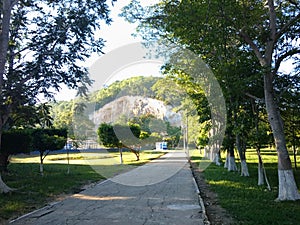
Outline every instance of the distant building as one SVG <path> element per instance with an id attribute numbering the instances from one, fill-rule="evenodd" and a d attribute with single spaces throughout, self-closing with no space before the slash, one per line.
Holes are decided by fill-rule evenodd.
<path id="1" fill-rule="evenodd" d="M 167 144 L 167 142 L 156 142 L 156 150 L 167 150 L 168 149 Z"/>

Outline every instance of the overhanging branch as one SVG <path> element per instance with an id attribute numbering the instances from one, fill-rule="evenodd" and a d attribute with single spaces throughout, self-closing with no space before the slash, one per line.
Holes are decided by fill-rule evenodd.
<path id="1" fill-rule="evenodd" d="M 280 39 L 281 36 L 293 25 L 299 20 L 300 20 L 300 13 L 292 19 L 286 23 L 285 24 L 279 31 L 280 32 L 277 32 L 275 37 L 275 41 L 279 41 L 277 40 Z"/>
<path id="2" fill-rule="evenodd" d="M 300 54 L 300 48 L 295 48 L 297 49 L 293 49 L 280 56 L 277 60 L 275 64 L 274 73 L 278 73 L 277 72 L 283 60 L 287 59 L 287 58 L 292 56 L 296 54 Z"/>

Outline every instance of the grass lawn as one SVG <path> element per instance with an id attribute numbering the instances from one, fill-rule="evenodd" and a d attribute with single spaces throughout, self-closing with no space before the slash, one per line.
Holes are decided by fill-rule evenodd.
<path id="1" fill-rule="evenodd" d="M 268 150 L 266 149 L 262 151 L 262 156 L 268 177 L 272 190 L 268 192 L 266 186 L 257 186 L 257 156 L 255 150 L 247 150 L 247 160 L 249 169 L 250 177 L 241 177 L 238 172 L 229 172 L 222 166 L 220 167 L 212 164 L 203 172 L 206 181 L 210 186 L 212 190 L 218 194 L 219 203 L 230 213 L 236 221 L 236 224 L 258 225 L 283 224 L 299 224 L 300 206 L 300 201 L 292 202 L 293 201 L 283 202 L 275 202 L 278 192 L 277 156 L 275 150 Z M 300 181 L 300 163 L 297 163 L 299 170 L 294 170 L 295 177 L 299 189 Z M 200 157 L 195 154 L 191 157 L 194 162 L 200 162 Z M 225 155 L 222 155 L 223 163 L 225 160 Z M 297 161 L 300 162 L 300 156 L 297 156 Z M 239 167 L 240 167 L 238 159 L 237 161 Z"/>
<path id="2" fill-rule="evenodd" d="M 119 165 L 119 153 L 100 154 L 94 153 L 89 153 L 82 154 L 78 153 L 70 154 L 70 166 L 69 164 L 70 174 L 67 173 L 68 169 L 66 154 L 56 154 L 47 156 L 44 165 L 44 177 L 39 174 L 39 160 L 38 156 L 22 155 L 13 157 L 9 166 L 9 173 L 3 175 L 3 181 L 9 186 L 17 190 L 9 194 L 0 194 L 0 222 L 25 214 L 43 206 L 52 201 L 56 201 L 59 196 L 75 193 L 80 191 L 84 185 L 103 180 L 118 173 L 131 169 L 133 165 L 137 166 L 145 163 L 164 154 L 160 152 L 145 151 L 140 154 L 140 161 L 136 161 L 134 154 L 127 152 L 123 152 L 124 165 Z"/>

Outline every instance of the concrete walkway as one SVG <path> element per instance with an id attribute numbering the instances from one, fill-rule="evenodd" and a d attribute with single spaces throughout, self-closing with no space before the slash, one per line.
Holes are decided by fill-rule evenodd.
<path id="1" fill-rule="evenodd" d="M 50 205 L 11 222 L 12 225 L 68 225 L 110 225 L 114 224 L 125 225 L 199 225 L 204 224 L 205 217 L 201 202 L 198 194 L 196 185 L 184 152 L 171 152 L 159 159 L 154 160 L 146 165 L 139 167 L 128 172 L 107 180 L 98 184 L 93 187 L 72 196 L 60 202 Z"/>

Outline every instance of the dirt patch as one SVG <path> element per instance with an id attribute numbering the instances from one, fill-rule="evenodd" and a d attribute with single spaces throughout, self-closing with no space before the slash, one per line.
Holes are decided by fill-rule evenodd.
<path id="1" fill-rule="evenodd" d="M 209 185 L 205 181 L 204 175 L 203 174 L 199 169 L 197 165 L 193 163 L 191 163 L 191 168 L 195 179 L 199 188 L 201 197 L 203 201 L 208 219 L 211 225 L 230 225 L 235 224 L 233 219 L 229 213 L 223 208 L 222 208 L 218 202 L 218 197 L 216 193 L 212 191 Z"/>

